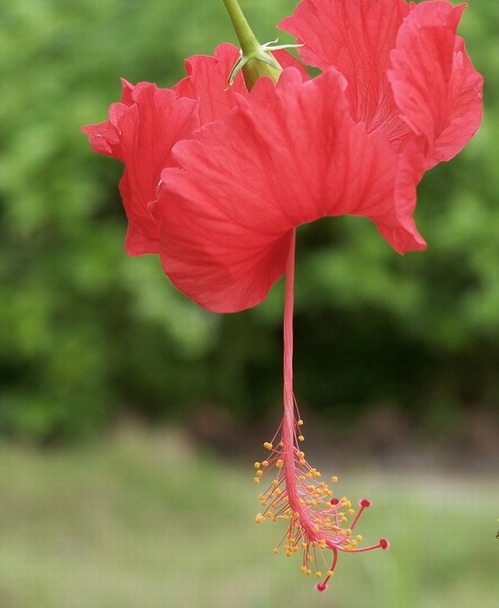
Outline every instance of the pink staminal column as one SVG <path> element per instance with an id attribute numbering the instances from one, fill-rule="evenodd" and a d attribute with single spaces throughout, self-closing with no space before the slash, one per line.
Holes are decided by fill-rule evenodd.
<path id="1" fill-rule="evenodd" d="M 265 442 L 264 446 L 270 453 L 267 459 L 255 463 L 256 475 L 254 480 L 257 485 L 271 470 L 276 469 L 276 475 L 267 488 L 259 497 L 264 511 L 256 516 L 256 522 L 260 523 L 268 519 L 276 522 L 282 519 L 288 523 L 288 530 L 274 551 L 277 555 L 282 547 L 287 557 L 302 550 L 302 572 L 311 576 L 313 567 L 317 578 L 325 578 L 315 587 L 320 591 L 326 590 L 329 579 L 333 576 L 339 551 L 350 552 L 363 552 L 379 548 L 386 549 L 390 544 L 383 538 L 375 545 L 359 548 L 363 536 L 352 534 L 363 511 L 372 504 L 366 499 L 362 499 L 356 513 L 347 497 L 335 498 L 328 484 L 337 482 L 337 477 L 331 477 L 329 481 L 320 481 L 321 473 L 309 465 L 300 446 L 304 439 L 301 429 L 303 422 L 300 417 L 293 391 L 293 321 L 295 246 L 296 234 L 294 229 L 287 262 L 284 315 L 284 356 L 283 360 L 284 376 L 283 398 L 284 404 L 283 420 L 271 442 Z M 332 553 L 332 560 L 328 561 L 324 553 L 328 548 Z M 326 574 L 321 573 L 323 565 Z"/>

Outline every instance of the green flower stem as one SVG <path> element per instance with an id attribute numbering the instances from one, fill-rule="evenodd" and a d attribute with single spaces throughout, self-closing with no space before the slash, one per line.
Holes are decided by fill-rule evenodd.
<path id="1" fill-rule="evenodd" d="M 281 67 L 271 52 L 272 49 L 282 48 L 284 47 L 271 47 L 269 43 L 261 45 L 253 33 L 236 0 L 223 0 L 225 6 L 232 23 L 241 48 L 241 56 L 239 60 L 233 68 L 229 76 L 228 85 L 232 84 L 238 72 L 242 71 L 246 86 L 250 91 L 260 76 L 269 76 L 276 84 L 282 71 Z"/>
<path id="2" fill-rule="evenodd" d="M 238 4 L 237 0 L 223 0 L 225 7 L 230 18 L 241 48 L 243 55 L 249 55 L 249 56 L 258 51 L 261 45 L 256 38 Z"/>

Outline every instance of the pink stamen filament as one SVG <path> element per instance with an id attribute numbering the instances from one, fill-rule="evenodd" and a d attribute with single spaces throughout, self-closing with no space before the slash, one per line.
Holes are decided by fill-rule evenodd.
<path id="1" fill-rule="evenodd" d="M 324 591 L 335 569 L 339 551 L 350 552 L 364 552 L 379 548 L 386 549 L 389 543 L 382 538 L 377 545 L 361 548 L 356 545 L 362 540 L 362 536 L 350 537 L 363 511 L 372 504 L 365 498 L 358 503 L 360 507 L 349 527 L 342 527 L 347 521 L 347 515 L 354 516 L 351 504 L 344 496 L 341 500 L 333 497 L 327 483 L 316 481 L 321 474 L 309 465 L 299 445 L 303 438 L 300 428 L 302 424 L 293 391 L 293 333 L 294 273 L 296 230 L 293 231 L 286 268 L 286 276 L 283 333 L 284 345 L 283 364 L 284 380 L 283 391 L 284 413 L 283 419 L 271 442 L 264 443 L 264 447 L 270 452 L 269 457 L 261 463 L 255 463 L 256 472 L 255 483 L 259 484 L 262 477 L 272 469 L 277 468 L 277 475 L 259 498 L 265 511 L 255 517 L 258 524 L 268 518 L 274 521 L 281 519 L 288 521 L 288 530 L 275 549 L 276 554 L 282 545 L 287 557 L 303 549 L 302 571 L 311 575 L 310 565 L 314 564 L 317 578 L 322 576 L 319 570 L 317 553 L 327 569 L 326 578 L 315 587 L 320 591 Z M 323 554 L 324 549 L 330 549 L 334 555 L 329 569 Z"/>

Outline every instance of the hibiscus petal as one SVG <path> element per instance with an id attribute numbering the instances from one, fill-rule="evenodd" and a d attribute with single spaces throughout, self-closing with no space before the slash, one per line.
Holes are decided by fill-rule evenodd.
<path id="1" fill-rule="evenodd" d="M 217 312 L 231 312 L 254 306 L 266 297 L 270 287 L 284 272 L 292 230 L 295 226 L 328 215 L 353 214 L 375 216 L 395 230 L 396 219 L 394 195 L 399 159 L 382 133 L 367 134 L 365 125 L 353 123 L 344 93 L 346 84 L 341 74 L 331 68 L 315 79 L 304 83 L 298 71 L 288 67 L 275 87 L 269 78 L 261 78 L 254 87 L 248 99 L 239 98 L 237 108 L 223 121 L 212 123 L 199 130 L 190 141 L 181 141 L 174 147 L 174 157 L 180 168 L 166 168 L 162 173 L 168 203 L 164 208 L 161 237 L 161 259 L 164 270 L 177 287 L 202 306 Z M 403 250 L 422 247 L 413 237 L 412 243 L 407 238 Z"/>
<path id="2" fill-rule="evenodd" d="M 231 44 L 225 43 L 218 46 L 215 50 L 214 57 L 201 55 L 191 57 L 185 61 L 187 76 L 174 86 L 173 90 L 181 97 L 199 100 L 199 116 L 201 125 L 224 118 L 236 104 L 236 94 L 249 95 L 243 80 L 242 73 L 238 74 L 233 84 L 229 88 L 228 83 L 229 74 L 239 58 L 239 49 Z"/>
<path id="3" fill-rule="evenodd" d="M 249 96 L 241 71 L 236 77 L 232 85 L 228 87 L 228 79 L 232 69 L 240 57 L 240 50 L 232 44 L 225 43 L 218 46 L 215 50 L 214 57 L 201 55 L 191 57 L 185 61 L 187 76 L 175 85 L 173 89 L 180 97 L 184 96 L 193 99 L 198 99 L 200 103 L 199 112 L 201 125 L 217 120 L 223 119 L 236 104 L 237 95 Z M 310 79 L 307 71 L 299 61 L 285 50 L 280 50 L 273 53 L 282 67 L 295 67 L 300 70 L 305 79 Z"/>
<path id="4" fill-rule="evenodd" d="M 119 132 L 116 124 L 127 110 L 127 106 L 121 103 L 116 103 L 110 105 L 109 112 L 110 119 L 101 123 L 83 126 L 81 131 L 89 135 L 89 142 L 93 150 L 98 153 L 114 157 L 122 161 Z"/>
<path id="5" fill-rule="evenodd" d="M 455 34 L 465 4 L 454 8 L 450 3 L 442 1 L 421 3 L 414 8 L 401 26 L 395 48 L 391 55 L 393 69 L 388 74 L 393 88 L 395 100 L 401 111 L 402 116 L 416 134 L 425 136 L 427 143 L 427 169 L 443 160 L 448 160 L 460 151 L 478 129 L 482 114 L 482 78 L 473 68 L 465 51 L 463 42 Z"/>
<path id="6" fill-rule="evenodd" d="M 383 124 L 383 130 L 391 139 L 400 138 L 407 129 L 399 118 L 386 72 L 390 66 L 389 55 L 394 46 L 398 30 L 404 18 L 409 12 L 409 6 L 402 0 L 302 0 L 292 16 L 284 19 L 278 27 L 292 34 L 306 45 L 298 51 L 304 62 L 324 70 L 331 66 L 339 70 L 345 77 L 348 83 L 347 95 L 352 116 L 356 122 L 366 121 L 371 131 Z"/>
<path id="7" fill-rule="evenodd" d="M 125 244 L 125 249 L 129 255 L 140 255 L 146 253 L 159 253 L 159 218 L 152 213 L 152 205 L 157 198 L 160 185 L 161 170 L 169 164 L 172 146 L 179 140 L 187 136 L 199 126 L 196 101 L 185 98 L 178 99 L 174 91 L 166 89 L 158 89 L 153 83 L 141 88 L 134 98 L 135 102 L 122 117 L 119 123 L 121 155 L 126 168 L 119 186 L 129 223 Z"/>

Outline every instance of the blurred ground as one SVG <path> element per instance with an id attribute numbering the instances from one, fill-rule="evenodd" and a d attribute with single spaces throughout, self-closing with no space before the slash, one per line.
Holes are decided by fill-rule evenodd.
<path id="1" fill-rule="evenodd" d="M 499 493 L 496 470 L 453 472 L 422 466 L 406 471 L 358 457 L 355 466 L 336 465 L 334 449 L 323 473 L 339 474 L 338 491 L 354 502 L 365 496 L 372 500 L 374 506 L 363 516 L 358 528 L 368 544 L 384 536 L 392 542 L 389 551 L 340 556 L 336 575 L 325 595 L 314 591 L 315 582 L 299 572 L 300 559 L 273 555 L 272 550 L 285 531 L 282 525 L 266 522 L 258 527 L 253 520 L 259 506 L 253 481 L 252 461 L 261 454 L 260 450 L 247 460 L 221 458 L 212 450 L 196 448 L 183 431 L 171 429 L 153 430 L 128 422 L 109 437 L 74 447 L 55 447 L 43 450 L 3 442 L 0 446 L 0 605 L 4 608 L 132 608 L 269 608 L 274 605 L 349 608 L 367 605 L 386 608 L 443 608 L 496 607 L 499 594 L 497 520 L 499 513 Z M 308 437 L 309 454 L 314 450 Z"/>

